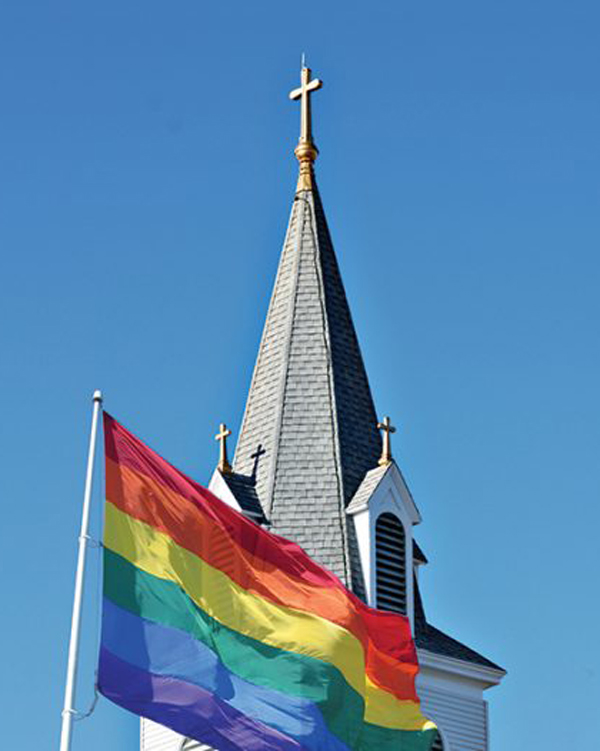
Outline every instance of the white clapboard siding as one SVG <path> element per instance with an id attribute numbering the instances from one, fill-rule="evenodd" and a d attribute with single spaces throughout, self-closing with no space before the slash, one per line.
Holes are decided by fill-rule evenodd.
<path id="1" fill-rule="evenodd" d="M 179 751 L 183 740 L 182 736 L 167 728 L 161 725 L 146 719 L 142 718 L 140 724 L 140 747 L 141 751 Z"/>
<path id="2" fill-rule="evenodd" d="M 487 751 L 487 703 L 480 699 L 450 693 L 437 688 L 426 687 L 421 685 L 419 693 L 424 714 L 439 725 L 445 740 L 444 751 Z"/>
<path id="3" fill-rule="evenodd" d="M 140 728 L 140 747 L 141 751 L 215 751 L 210 746 L 187 739 L 171 730 L 161 725 L 146 719 L 141 719 Z"/>

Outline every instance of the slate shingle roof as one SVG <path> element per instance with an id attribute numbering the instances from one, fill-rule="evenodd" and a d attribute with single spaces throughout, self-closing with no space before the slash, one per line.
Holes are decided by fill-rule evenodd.
<path id="1" fill-rule="evenodd" d="M 227 473 L 222 475 L 225 481 L 238 502 L 244 514 L 257 523 L 262 524 L 266 522 L 266 520 L 256 493 L 255 480 L 254 476 L 246 476 L 234 473 Z"/>
<path id="2" fill-rule="evenodd" d="M 477 664 L 499 670 L 504 669 L 474 650 L 470 648 L 431 625 L 426 623 L 426 628 L 420 632 L 417 632 L 415 640 L 417 647 L 434 653 L 443 655 L 468 662 Z"/>
<path id="3" fill-rule="evenodd" d="M 233 467 L 235 475 L 253 479 L 253 494 L 274 532 L 297 541 L 309 554 L 349 584 L 361 585 L 354 540 L 344 510 L 368 470 L 376 465 L 381 452 L 381 440 L 369 384 L 317 187 L 312 190 L 296 193 L 236 449 Z M 259 445 L 262 453 L 256 456 Z"/>
<path id="4" fill-rule="evenodd" d="M 388 470 L 388 466 L 376 466 L 368 471 L 365 475 L 354 496 L 351 500 L 347 507 L 347 513 L 360 510 L 366 505 Z"/>

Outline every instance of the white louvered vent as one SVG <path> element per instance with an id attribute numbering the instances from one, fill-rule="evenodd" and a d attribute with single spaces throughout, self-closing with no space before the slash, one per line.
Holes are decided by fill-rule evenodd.
<path id="1" fill-rule="evenodd" d="M 405 538 L 404 529 L 399 519 L 393 514 L 387 512 L 380 515 L 376 522 L 376 593 L 377 607 L 391 611 L 406 614 L 406 573 Z"/>

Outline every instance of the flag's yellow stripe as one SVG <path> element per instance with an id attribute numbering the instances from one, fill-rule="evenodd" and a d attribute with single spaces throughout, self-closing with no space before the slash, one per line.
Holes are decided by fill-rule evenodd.
<path id="1" fill-rule="evenodd" d="M 423 729 L 426 722 L 416 702 L 399 700 L 390 693 L 376 686 L 366 677 L 363 645 L 351 634 L 340 626 L 319 616 L 273 603 L 248 590 L 243 589 L 222 572 L 208 564 L 196 555 L 176 544 L 169 536 L 121 511 L 108 501 L 106 511 L 105 545 L 137 567 L 159 578 L 175 582 L 186 592 L 195 603 L 213 618 L 229 628 L 274 647 L 316 658 L 334 666 L 343 674 L 348 684 L 366 699 L 366 721 L 386 728 L 409 730 Z"/>

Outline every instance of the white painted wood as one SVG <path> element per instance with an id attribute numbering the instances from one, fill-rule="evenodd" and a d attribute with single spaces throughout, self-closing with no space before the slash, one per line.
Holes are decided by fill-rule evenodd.
<path id="1" fill-rule="evenodd" d="M 161 725 L 141 717 L 140 728 L 140 751 L 216 751 L 211 747 L 193 740 L 187 739 L 171 730 Z"/>
<path id="2" fill-rule="evenodd" d="M 424 714 L 438 725 L 444 745 L 444 751 L 487 751 L 488 747 L 487 728 L 487 704 L 482 698 L 468 697 L 452 692 L 429 686 L 424 681 L 419 681 L 418 690 Z"/>
<path id="3" fill-rule="evenodd" d="M 140 723 L 140 751 L 180 751 L 184 739 L 182 736 L 167 728 L 159 724 L 145 718 L 141 718 Z"/>
<path id="4" fill-rule="evenodd" d="M 375 599 L 375 592 L 374 583 L 375 579 L 374 568 L 374 551 L 370 543 L 371 536 L 370 529 L 370 515 L 368 507 L 366 506 L 361 510 L 354 514 L 353 518 L 364 580 L 365 586 L 366 599 L 369 606 L 374 607 Z"/>
<path id="5" fill-rule="evenodd" d="M 242 511 L 240 505 L 227 484 L 218 468 L 216 468 L 212 476 L 208 488 L 212 493 L 229 506 L 240 512 Z"/>

